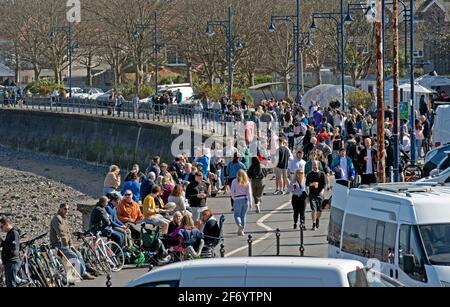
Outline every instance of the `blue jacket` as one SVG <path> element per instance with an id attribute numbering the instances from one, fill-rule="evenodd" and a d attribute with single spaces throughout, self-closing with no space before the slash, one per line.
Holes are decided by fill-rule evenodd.
<path id="1" fill-rule="evenodd" d="M 244 164 L 242 162 L 234 163 L 232 161 L 228 163 L 227 168 L 228 178 L 236 178 L 237 176 L 238 171 L 242 169 L 245 170 L 246 168 Z"/>
<path id="2" fill-rule="evenodd" d="M 108 203 L 108 204 L 105 208 L 108 214 L 110 215 L 111 219 L 111 226 L 114 227 L 121 227 L 125 225 L 119 220 L 117 216 L 116 209 L 112 204 L 113 203 Z"/>
<path id="3" fill-rule="evenodd" d="M 137 202 L 141 199 L 140 192 L 140 187 L 141 185 L 135 181 L 128 181 L 126 182 L 125 182 L 123 187 L 121 191 L 122 196 L 124 196 L 126 190 L 131 190 L 133 194 L 133 199 L 136 203 Z"/>
<path id="4" fill-rule="evenodd" d="M 352 161 L 349 157 L 346 157 L 347 161 L 347 173 L 349 177 L 349 180 L 351 176 L 352 177 L 354 178 L 356 176 L 356 172 Z M 335 173 L 336 173 L 336 178 L 337 180 L 340 179 L 340 173 L 336 172 L 336 168 L 340 166 L 340 156 L 337 156 L 332 162 L 331 166 L 331 170 Z"/>
<path id="5" fill-rule="evenodd" d="M 151 192 L 152 187 L 155 185 L 155 182 L 147 177 L 144 177 L 141 184 L 140 189 L 140 199 L 143 200 L 148 196 Z"/>
<path id="6" fill-rule="evenodd" d="M 210 164 L 210 160 L 208 156 L 204 155 L 199 158 L 198 157 L 197 163 L 202 167 L 202 171 L 204 178 L 208 178 L 209 168 Z"/>

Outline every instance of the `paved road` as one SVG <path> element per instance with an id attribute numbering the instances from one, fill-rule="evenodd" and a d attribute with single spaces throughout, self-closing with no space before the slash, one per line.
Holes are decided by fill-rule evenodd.
<path id="1" fill-rule="evenodd" d="M 292 214 L 293 214 L 289 195 L 277 196 L 273 196 L 274 188 L 274 181 L 269 178 L 266 183 L 266 196 L 263 197 L 261 208 L 261 213 L 257 214 L 253 209 L 248 215 L 245 237 L 238 237 L 236 234 L 237 230 L 231 210 L 229 196 L 223 195 L 208 200 L 208 204 L 212 209 L 217 217 L 224 213 L 226 219 L 224 229 L 224 240 L 226 257 L 235 257 L 248 256 L 248 235 L 252 235 L 253 244 L 252 251 L 255 256 L 276 256 L 276 240 L 275 231 L 278 227 L 281 231 L 280 242 L 280 255 L 289 256 L 299 256 L 300 234 L 299 230 L 293 230 Z M 329 212 L 325 212 L 321 220 L 320 230 L 314 232 L 310 230 L 311 225 L 310 211 L 308 207 L 306 215 L 307 219 L 306 224 L 308 228 L 304 233 L 305 256 L 322 257 L 327 257 L 327 248 L 326 235 L 329 218 Z M 129 281 L 147 272 L 147 269 L 137 269 L 132 267 L 128 267 L 121 272 L 112 274 L 112 286 L 115 287 L 123 286 Z M 102 276 L 93 281 L 85 281 L 77 285 L 79 287 L 102 287 L 106 285 L 106 277 Z"/>

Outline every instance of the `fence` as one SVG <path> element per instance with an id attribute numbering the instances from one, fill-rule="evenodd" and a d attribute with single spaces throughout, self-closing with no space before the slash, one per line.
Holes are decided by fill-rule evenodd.
<path id="1" fill-rule="evenodd" d="M 8 108 L 36 110 L 40 110 L 54 112 L 92 115 L 104 117 L 131 119 L 172 124 L 201 130 L 205 132 L 214 133 L 221 135 L 231 135 L 230 131 L 226 131 L 227 126 L 225 122 L 233 122 L 222 113 L 221 110 L 195 110 L 192 105 L 154 105 L 151 103 L 140 103 L 137 107 L 130 102 L 123 102 L 120 106 L 112 105 L 105 101 L 77 98 L 27 98 L 24 100 L 7 100 L 3 101 L 2 108 Z"/>

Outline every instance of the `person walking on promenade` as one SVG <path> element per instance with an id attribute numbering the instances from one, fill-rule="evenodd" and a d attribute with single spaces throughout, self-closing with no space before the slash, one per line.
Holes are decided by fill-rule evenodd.
<path id="1" fill-rule="evenodd" d="M 306 187 L 305 182 L 304 171 L 301 169 L 297 169 L 295 176 L 295 180 L 292 181 L 290 185 L 289 190 L 292 194 L 292 199 L 291 201 L 294 212 L 293 216 L 294 224 L 293 228 L 297 230 L 298 220 L 300 215 L 300 225 L 301 229 L 306 230 L 305 221 L 306 197 L 307 199 Z"/>
<path id="2" fill-rule="evenodd" d="M 324 194 L 325 182 L 325 174 L 319 170 L 319 161 L 314 160 L 312 163 L 312 171 L 307 175 L 306 180 L 306 185 L 309 192 L 309 200 L 311 208 L 312 214 L 312 232 L 319 228 L 319 221 L 321 216 L 322 208 L 321 206 Z"/>
<path id="3" fill-rule="evenodd" d="M 231 194 L 234 204 L 234 216 L 236 224 L 238 228 L 237 236 L 243 236 L 245 235 L 244 231 L 246 222 L 247 213 L 249 208 L 252 209 L 253 203 L 252 190 L 250 180 L 245 171 L 241 169 L 238 173 L 236 178 L 233 181 L 231 187 Z"/>
<path id="4" fill-rule="evenodd" d="M 259 159 L 253 156 L 250 168 L 247 172 L 247 174 L 251 181 L 252 193 L 253 198 L 255 202 L 255 208 L 257 213 L 260 213 L 261 209 L 260 208 L 263 191 L 265 187 L 263 181 L 265 177 L 265 173 L 261 166 Z"/>

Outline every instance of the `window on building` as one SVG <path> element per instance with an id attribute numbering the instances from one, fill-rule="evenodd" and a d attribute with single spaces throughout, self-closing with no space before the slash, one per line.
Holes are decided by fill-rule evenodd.
<path id="1" fill-rule="evenodd" d="M 186 63 L 184 58 L 183 57 L 181 51 L 180 53 L 176 47 L 168 47 L 166 51 L 166 59 L 167 65 L 185 65 Z"/>
<path id="2" fill-rule="evenodd" d="M 422 58 L 424 57 L 424 53 L 423 50 L 418 50 L 414 51 L 414 57 L 418 58 Z"/>

